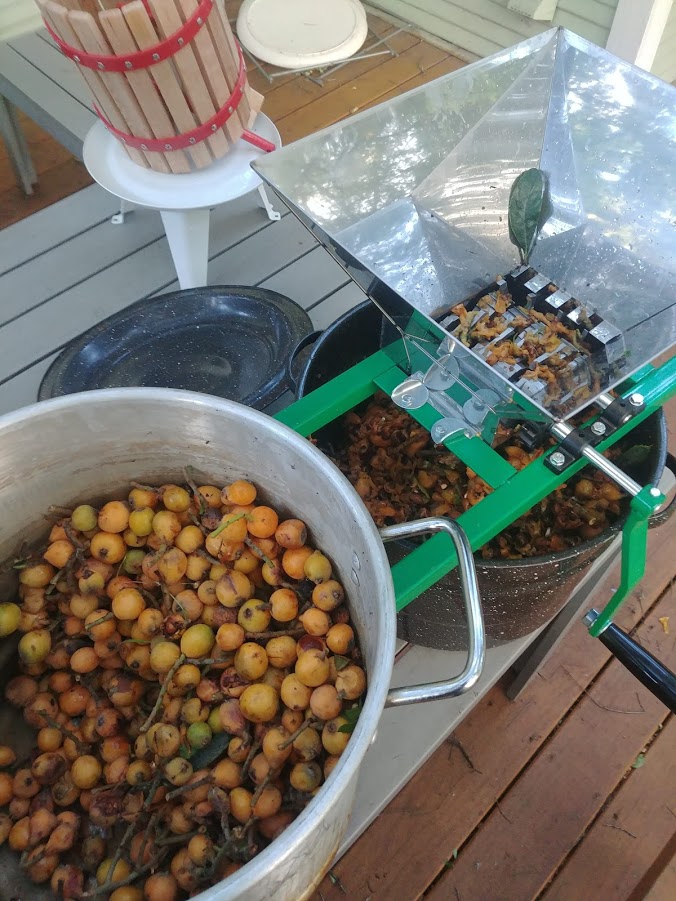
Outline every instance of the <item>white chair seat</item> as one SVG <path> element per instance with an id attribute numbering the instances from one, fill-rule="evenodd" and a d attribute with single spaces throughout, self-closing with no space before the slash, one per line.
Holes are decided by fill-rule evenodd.
<path id="1" fill-rule="evenodd" d="M 317 68 L 349 58 L 359 50 L 365 41 L 368 29 L 365 11 L 359 0 L 244 0 L 237 19 L 237 35 L 244 48 L 256 58 L 281 68 L 296 69 Z"/>

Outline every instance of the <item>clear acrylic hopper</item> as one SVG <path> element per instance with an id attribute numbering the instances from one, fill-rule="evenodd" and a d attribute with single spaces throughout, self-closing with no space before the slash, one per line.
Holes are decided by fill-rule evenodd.
<path id="1" fill-rule="evenodd" d="M 405 331 L 430 334 L 454 357 L 466 382 L 495 391 L 503 402 L 513 397 L 537 419 L 567 419 L 676 343 L 676 173 L 676 91 L 672 87 L 563 29 L 555 29 L 466 67 L 260 159 L 254 166 L 359 284 Z M 599 340 L 592 341 L 593 378 L 587 391 L 570 391 L 570 383 L 546 395 L 492 367 L 447 332 L 450 308 L 484 292 L 493 282 L 519 267 L 519 253 L 510 240 L 507 218 L 510 189 L 517 175 L 533 166 L 547 174 L 548 192 L 543 226 L 528 262 L 538 274 L 528 290 L 559 291 L 549 309 L 570 300 Z"/>

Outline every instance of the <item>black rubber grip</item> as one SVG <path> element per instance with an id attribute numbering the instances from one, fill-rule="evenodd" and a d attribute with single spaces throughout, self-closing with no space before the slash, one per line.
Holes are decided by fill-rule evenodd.
<path id="1" fill-rule="evenodd" d="M 673 712 L 676 712 L 676 675 L 613 623 L 600 634 L 599 639 L 630 672 Z"/>

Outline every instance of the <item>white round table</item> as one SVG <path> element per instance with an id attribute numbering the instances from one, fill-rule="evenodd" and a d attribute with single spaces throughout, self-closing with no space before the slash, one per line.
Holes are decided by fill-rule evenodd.
<path id="1" fill-rule="evenodd" d="M 366 13 L 360 0 L 244 0 L 238 15 L 236 28 L 239 41 L 251 55 L 263 61 L 282 68 L 303 70 L 325 66 L 330 63 L 346 60 L 357 52 L 365 41 L 368 31 Z"/>
<path id="2" fill-rule="evenodd" d="M 225 156 L 208 167 L 185 174 L 165 174 L 141 167 L 131 160 L 122 146 L 100 121 L 92 126 L 85 139 L 83 157 L 86 168 L 95 181 L 121 200 L 121 210 L 112 220 L 122 224 L 129 207 L 139 206 L 158 210 L 161 215 L 181 289 L 207 285 L 209 227 L 210 209 L 257 189 L 269 218 L 276 222 L 280 217 L 269 202 L 263 183 L 250 166 L 250 162 L 265 152 L 242 140 Z M 280 134 L 270 119 L 261 112 L 250 130 L 280 147 Z"/>

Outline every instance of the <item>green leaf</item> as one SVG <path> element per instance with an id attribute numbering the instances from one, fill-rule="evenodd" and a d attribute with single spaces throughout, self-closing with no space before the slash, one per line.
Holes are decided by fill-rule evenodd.
<path id="1" fill-rule="evenodd" d="M 354 731 L 362 709 L 362 703 L 358 703 L 343 712 L 342 716 L 348 721 L 338 728 L 338 732 L 345 733 L 351 733 Z"/>
<path id="2" fill-rule="evenodd" d="M 632 768 L 635 769 L 641 768 L 645 762 L 645 754 L 640 753 L 632 764 Z"/>
<path id="3" fill-rule="evenodd" d="M 351 662 L 349 658 L 341 655 L 335 655 L 333 659 L 336 671 L 340 671 L 346 667 Z"/>
<path id="4" fill-rule="evenodd" d="M 621 468 L 639 465 L 649 457 L 652 449 L 649 445 L 634 445 L 623 452 L 616 462 Z"/>
<path id="5" fill-rule="evenodd" d="M 232 737 L 229 733 L 223 732 L 215 735 L 211 742 L 198 752 L 192 754 L 190 758 L 194 770 L 198 770 L 210 765 L 224 754 Z"/>
<path id="6" fill-rule="evenodd" d="M 519 249 L 521 263 L 526 264 L 535 243 L 543 212 L 547 184 L 545 175 L 540 169 L 533 168 L 523 171 L 515 180 L 510 191 L 508 213 L 508 219 L 510 239 Z"/>

